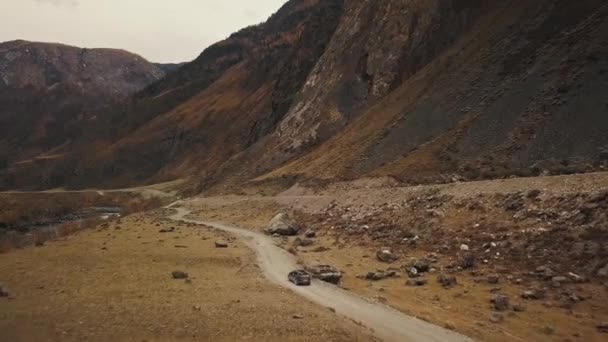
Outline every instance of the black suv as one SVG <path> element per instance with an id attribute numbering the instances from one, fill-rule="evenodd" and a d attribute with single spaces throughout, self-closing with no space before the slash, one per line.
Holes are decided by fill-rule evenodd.
<path id="1" fill-rule="evenodd" d="M 306 271 L 300 270 L 297 270 L 290 272 L 288 276 L 288 280 L 298 286 L 307 286 L 311 284 L 311 276 Z"/>

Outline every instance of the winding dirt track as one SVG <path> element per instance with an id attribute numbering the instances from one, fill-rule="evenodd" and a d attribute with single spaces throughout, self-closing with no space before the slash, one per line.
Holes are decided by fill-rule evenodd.
<path id="1" fill-rule="evenodd" d="M 174 207 L 180 203 L 176 202 L 168 207 L 178 212 L 169 219 L 191 223 L 210 226 L 236 235 L 244 241 L 248 247 L 255 251 L 260 266 L 265 276 L 272 282 L 289 289 L 302 296 L 320 305 L 332 308 L 339 314 L 349 318 L 373 330 L 376 336 L 386 341 L 435 341 L 439 342 L 460 341 L 472 341 L 471 339 L 457 333 L 404 314 L 385 305 L 368 301 L 363 298 L 332 285 L 319 281 L 313 281 L 311 286 L 301 287 L 295 286 L 287 280 L 287 274 L 298 267 L 293 256 L 275 244 L 271 238 L 259 233 L 219 223 L 199 221 L 185 218 L 190 212 L 184 208 Z"/>

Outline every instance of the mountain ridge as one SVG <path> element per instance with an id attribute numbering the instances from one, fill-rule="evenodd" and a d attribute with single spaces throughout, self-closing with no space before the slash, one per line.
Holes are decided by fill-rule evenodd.
<path id="1" fill-rule="evenodd" d="M 523 1 L 453 0 L 416 1 L 394 0 L 380 2 L 290 0 L 264 24 L 249 27 L 204 50 L 200 56 L 135 94 L 127 104 L 106 115 L 107 134 L 62 159 L 45 165 L 40 187 L 60 185 L 48 181 L 64 173 L 68 165 L 75 165 L 75 175 L 64 178 L 63 186 L 84 187 L 94 184 L 122 186 L 191 177 L 201 190 L 235 191 L 243 185 L 268 182 L 289 183 L 308 180 L 328 181 L 371 176 L 392 176 L 410 184 L 599 170 L 605 166 L 608 143 L 601 133 L 608 125 L 601 114 L 605 111 L 606 62 L 600 58 L 605 51 L 608 6 L 599 0 L 586 0 L 575 3 L 562 0 Z M 14 168 L 13 173 L 19 172 L 15 186 L 22 186 L 41 172 Z"/>

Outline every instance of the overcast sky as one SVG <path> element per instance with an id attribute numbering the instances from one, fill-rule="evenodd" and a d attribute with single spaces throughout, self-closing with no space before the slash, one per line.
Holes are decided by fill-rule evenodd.
<path id="1" fill-rule="evenodd" d="M 179 62 L 192 60 L 207 46 L 226 37 L 241 28 L 264 21 L 287 0 L 0 0 L 0 41 L 20 39 L 49 42 L 56 42 L 88 48 L 103 47 L 125 49 L 138 54 L 154 62 Z"/>

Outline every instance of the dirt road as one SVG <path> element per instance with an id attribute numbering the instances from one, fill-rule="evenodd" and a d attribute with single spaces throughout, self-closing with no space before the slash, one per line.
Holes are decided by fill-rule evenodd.
<path id="1" fill-rule="evenodd" d="M 298 267 L 293 256 L 275 244 L 271 238 L 259 233 L 218 223 L 200 221 L 184 218 L 190 213 L 187 209 L 177 207 L 179 202 L 169 206 L 178 212 L 169 218 L 178 221 L 206 225 L 234 234 L 243 240 L 247 246 L 254 250 L 258 258 L 259 265 L 268 279 L 277 284 L 289 289 L 318 304 L 332 308 L 339 314 L 358 322 L 373 330 L 378 337 L 386 341 L 471 341 L 471 339 L 454 332 L 406 315 L 379 303 L 374 303 L 334 286 L 315 280 L 312 285 L 307 287 L 298 287 L 288 281 L 286 275 Z"/>

